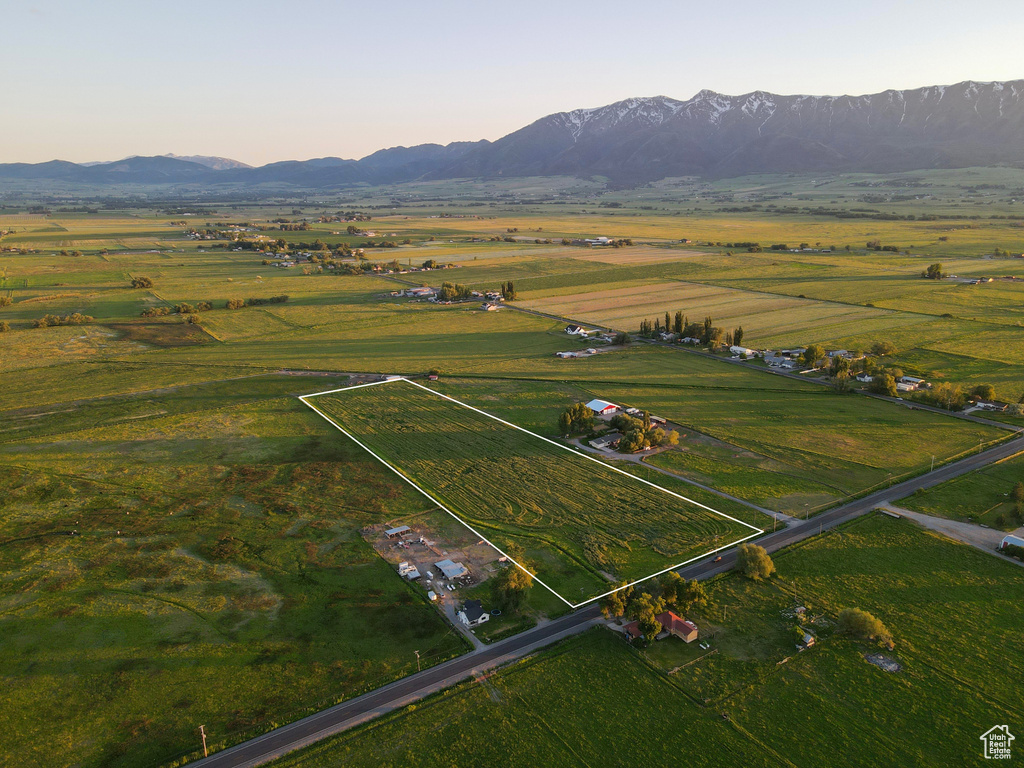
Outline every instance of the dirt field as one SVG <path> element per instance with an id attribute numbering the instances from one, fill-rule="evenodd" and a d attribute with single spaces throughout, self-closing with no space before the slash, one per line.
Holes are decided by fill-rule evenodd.
<path id="1" fill-rule="evenodd" d="M 469 588 L 484 581 L 497 572 L 501 555 L 491 546 L 474 537 L 470 531 L 443 511 L 438 510 L 411 518 L 393 521 L 387 525 L 377 525 L 362 530 L 364 538 L 371 544 L 381 557 L 397 570 L 400 563 L 407 562 L 419 570 L 420 578 L 415 580 L 425 590 L 432 590 L 441 597 L 454 594 L 446 586 L 453 585 L 457 596 L 459 588 Z M 434 563 L 446 559 L 462 564 L 469 570 L 466 576 L 454 581 L 445 580 Z M 391 540 L 383 533 L 386 529 L 407 524 L 412 530 Z M 434 579 L 428 579 L 427 573 L 432 573 Z"/>

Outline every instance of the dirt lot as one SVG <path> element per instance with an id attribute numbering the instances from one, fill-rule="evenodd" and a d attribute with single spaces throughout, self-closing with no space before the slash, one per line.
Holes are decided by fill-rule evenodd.
<path id="1" fill-rule="evenodd" d="M 458 589 L 471 587 L 484 581 L 499 570 L 501 555 L 488 544 L 475 537 L 470 530 L 440 509 L 409 518 L 396 519 L 385 525 L 377 525 L 363 529 L 362 534 L 380 555 L 397 570 L 400 563 L 408 563 L 418 569 L 421 578 L 414 580 L 426 590 L 432 590 L 440 596 L 458 596 Z M 469 572 L 453 581 L 444 578 L 434 563 L 446 559 L 463 564 Z M 389 539 L 383 531 L 402 525 L 408 525 L 411 530 L 398 537 Z M 454 587 L 454 592 L 448 589 L 449 585 Z M 433 574 L 430 580 L 427 573 Z"/>

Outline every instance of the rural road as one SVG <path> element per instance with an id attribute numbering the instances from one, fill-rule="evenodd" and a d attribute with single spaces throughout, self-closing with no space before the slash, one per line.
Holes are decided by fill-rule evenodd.
<path id="1" fill-rule="evenodd" d="M 205 768 L 248 768 L 259 765 L 353 727 L 443 689 L 477 672 L 482 672 L 526 656 L 547 645 L 585 630 L 601 622 L 600 611 L 595 602 L 573 613 L 405 678 L 322 711 L 191 764 Z M 813 521 L 762 536 L 756 541 L 771 552 L 831 529 L 887 503 L 1024 451 L 1024 440 L 1017 435 L 1011 440 L 918 477 L 897 484 L 817 515 Z M 736 563 L 735 549 L 723 554 L 719 563 L 709 558 L 680 570 L 685 578 L 705 579 L 730 570 Z"/>

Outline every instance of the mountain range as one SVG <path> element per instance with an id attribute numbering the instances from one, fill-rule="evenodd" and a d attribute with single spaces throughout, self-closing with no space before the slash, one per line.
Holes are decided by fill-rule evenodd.
<path id="1" fill-rule="evenodd" d="M 638 183 L 671 176 L 731 177 L 755 173 L 796 172 L 899 172 L 919 169 L 1001 165 L 1024 166 L 1024 80 L 982 83 L 974 81 L 858 96 L 787 96 L 758 91 L 735 97 L 704 90 L 685 102 L 666 97 L 632 98 L 603 107 L 550 114 L 496 141 L 461 142 L 383 149 L 359 160 L 335 158 L 278 162 L 254 168 L 230 159 L 199 156 L 130 157 L 116 162 L 84 165 L 57 160 L 38 164 L 0 164 L 0 179 L 31 179 L 100 184 L 260 184 L 326 188 L 435 179 L 567 175 L 585 177 L 602 176 L 619 183 Z"/>

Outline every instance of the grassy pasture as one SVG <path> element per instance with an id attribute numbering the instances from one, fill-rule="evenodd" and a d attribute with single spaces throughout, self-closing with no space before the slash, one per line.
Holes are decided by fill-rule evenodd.
<path id="1" fill-rule="evenodd" d="M 0 438 L 0 489 L 5 501 L 0 519 L 0 625 L 0 671 L 6 688 L 0 710 L 6 754 L 19 754 L 19 765 L 145 766 L 162 764 L 197 748 L 196 727 L 202 722 L 218 742 L 241 738 L 415 670 L 415 649 L 431 665 L 464 651 L 464 643 L 416 590 L 401 579 L 363 542 L 359 529 L 425 507 L 403 484 L 332 438 L 333 429 L 293 397 L 310 383 L 290 377 L 266 377 L 92 401 L 5 418 Z"/>
<path id="2" fill-rule="evenodd" d="M 610 580 L 634 580 L 750 535 L 751 529 L 608 469 L 602 465 L 401 381 L 320 396 L 310 402 L 505 550 L 510 541 L 522 547 L 540 579 L 571 603 L 601 594 Z"/>

